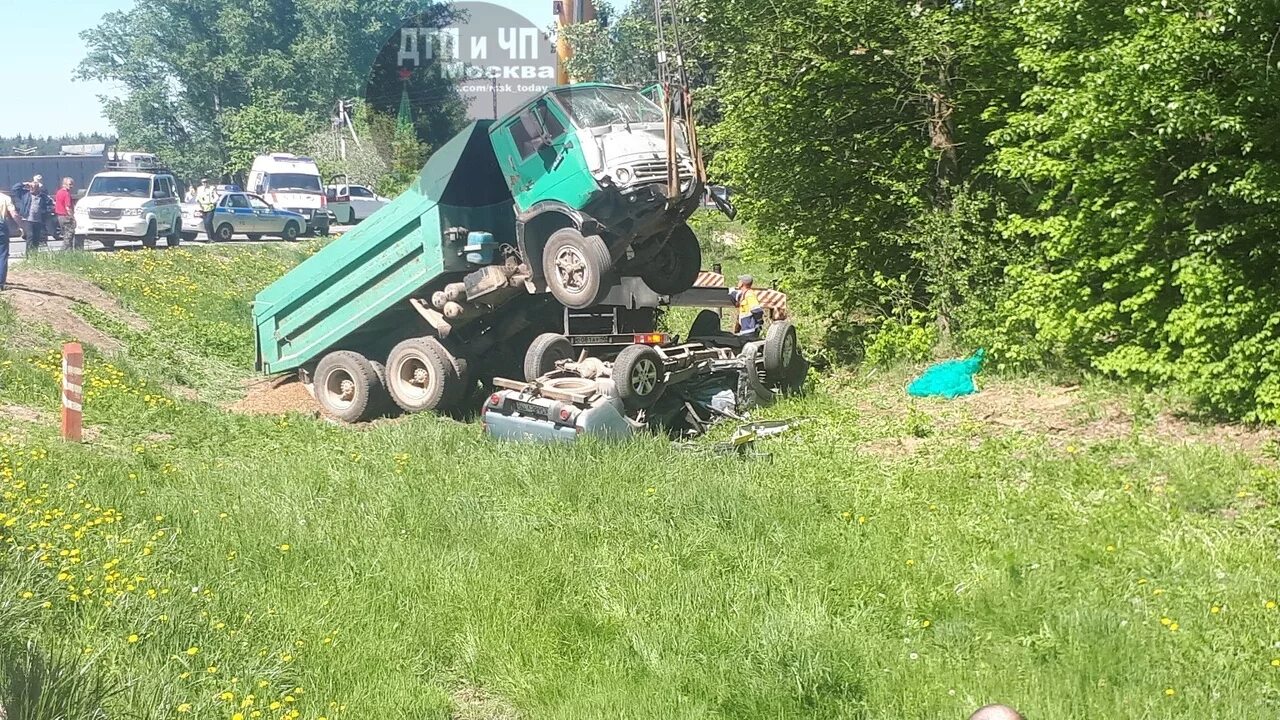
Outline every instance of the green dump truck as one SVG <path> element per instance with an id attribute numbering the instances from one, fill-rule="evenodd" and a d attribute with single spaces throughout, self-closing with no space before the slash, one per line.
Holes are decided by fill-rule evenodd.
<path id="1" fill-rule="evenodd" d="M 538 334 L 561 327 L 566 307 L 580 310 L 600 303 L 621 275 L 638 276 L 660 294 L 676 294 L 692 287 L 702 263 L 698 243 L 686 220 L 702 200 L 704 180 L 695 147 L 670 114 L 633 89 L 601 84 L 582 84 L 551 89 L 501 120 L 474 122 L 434 153 L 409 191 L 259 293 L 253 307 L 259 370 L 270 374 L 297 370 L 325 411 L 344 421 L 361 421 L 387 411 L 390 400 L 407 412 L 449 409 L 461 401 L 478 378 L 517 373 L 526 348 Z"/>

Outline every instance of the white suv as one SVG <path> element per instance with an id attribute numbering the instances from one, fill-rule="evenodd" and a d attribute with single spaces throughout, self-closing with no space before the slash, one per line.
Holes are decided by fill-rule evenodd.
<path id="1" fill-rule="evenodd" d="M 113 248 L 117 240 L 140 240 L 145 247 L 155 247 L 158 238 L 164 236 L 169 247 L 180 244 L 182 230 L 181 209 L 176 191 L 174 178 L 170 174 L 129 171 L 109 171 L 95 175 L 84 196 L 75 206 L 75 232 L 81 241 L 85 239 L 101 242 L 108 249 Z"/>

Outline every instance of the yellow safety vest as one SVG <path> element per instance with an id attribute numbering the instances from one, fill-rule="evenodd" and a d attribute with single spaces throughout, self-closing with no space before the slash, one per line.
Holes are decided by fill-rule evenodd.
<path id="1" fill-rule="evenodd" d="M 747 289 L 739 294 L 737 307 L 739 319 L 749 317 L 754 309 L 762 307 L 754 289 Z"/>

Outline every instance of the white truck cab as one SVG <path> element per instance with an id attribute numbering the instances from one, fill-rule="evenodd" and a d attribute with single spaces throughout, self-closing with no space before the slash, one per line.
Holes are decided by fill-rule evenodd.
<path id="1" fill-rule="evenodd" d="M 247 191 L 264 197 L 274 207 L 301 214 L 307 221 L 306 234 L 328 234 L 331 220 L 325 189 L 317 164 L 313 159 L 285 153 L 256 156 L 249 173 Z"/>
<path id="2" fill-rule="evenodd" d="M 175 180 L 169 172 L 161 168 L 156 156 L 144 153 L 125 153 L 119 159 L 108 163 L 108 170 L 94 176 L 84 194 L 75 207 L 75 232 L 78 238 L 98 241 L 108 248 L 113 248 L 117 240 L 137 240 L 147 247 L 154 247 L 159 237 L 165 237 L 167 246 L 173 247 L 180 243 L 182 231 L 181 210 Z"/>

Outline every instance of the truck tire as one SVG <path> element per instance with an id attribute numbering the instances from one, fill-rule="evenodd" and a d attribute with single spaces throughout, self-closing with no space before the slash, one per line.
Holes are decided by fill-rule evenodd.
<path id="1" fill-rule="evenodd" d="M 97 238 L 98 242 L 102 245 L 105 250 L 113 250 L 115 247 L 115 239 L 108 237 L 104 237 L 102 238 Z"/>
<path id="2" fill-rule="evenodd" d="M 778 384 L 785 383 L 790 376 L 790 372 L 798 356 L 798 343 L 795 327 L 788 321 L 779 321 L 771 324 L 766 332 L 764 352 L 764 367 L 766 379 L 771 383 Z"/>
<path id="3" fill-rule="evenodd" d="M 575 228 L 563 228 L 552 234 L 544 248 L 543 257 L 543 272 L 552 295 L 562 304 L 572 309 L 583 309 L 598 304 L 609 289 L 605 280 L 611 268 L 610 254 L 602 238 L 598 235 L 584 236 Z"/>
<path id="4" fill-rule="evenodd" d="M 154 219 L 149 222 L 146 232 L 141 239 L 142 245 L 147 248 L 155 248 L 157 244 L 158 234 L 156 221 Z"/>
<path id="5" fill-rule="evenodd" d="M 565 336 L 554 333 L 544 333 L 535 339 L 526 352 L 523 365 L 524 379 L 531 383 L 554 370 L 556 361 L 570 359 L 574 356 L 572 344 Z"/>
<path id="6" fill-rule="evenodd" d="M 407 413 L 447 410 L 451 402 L 457 401 L 462 383 L 448 353 L 433 337 L 416 337 L 402 341 L 391 350 L 386 365 L 389 393 L 396 404 Z"/>
<path id="7" fill-rule="evenodd" d="M 633 411 L 649 408 L 660 398 L 665 390 L 665 368 L 661 357 L 655 349 L 646 345 L 635 344 L 624 348 L 613 363 L 612 377 L 618 392 L 618 396 L 628 410 Z"/>
<path id="8" fill-rule="evenodd" d="M 642 268 L 641 277 L 648 286 L 657 293 L 663 295 L 674 295 L 685 291 L 693 287 L 701 270 L 702 257 L 700 245 L 694 231 L 686 224 L 682 223 L 673 230 L 658 253 Z"/>
<path id="9" fill-rule="evenodd" d="M 379 415 L 386 405 L 382 399 L 385 390 L 376 368 L 367 358 L 357 352 L 344 350 L 331 352 L 322 358 L 318 364 L 314 376 L 314 394 L 322 409 L 331 416 L 348 423 L 364 422 Z"/>
<path id="10" fill-rule="evenodd" d="M 178 247 L 182 241 L 183 235 L 180 221 L 175 221 L 166 240 L 166 247 Z"/>

